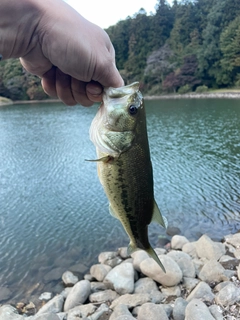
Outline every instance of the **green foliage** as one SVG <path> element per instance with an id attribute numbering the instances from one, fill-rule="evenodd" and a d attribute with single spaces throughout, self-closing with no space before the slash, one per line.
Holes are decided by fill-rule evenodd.
<path id="1" fill-rule="evenodd" d="M 9 98 L 13 100 L 27 100 L 35 99 L 39 100 L 44 99 L 48 96 L 44 92 L 41 86 L 41 82 L 39 77 L 33 75 L 27 72 L 23 68 L 19 60 L 20 59 L 8 59 L 10 60 L 0 62 L 0 95 L 4 97 Z"/>
<path id="2" fill-rule="evenodd" d="M 201 85 L 203 86 L 198 86 L 195 91 L 197 93 L 203 93 L 208 91 L 208 87 L 205 85 Z"/>
<path id="3" fill-rule="evenodd" d="M 240 0 L 173 0 L 171 7 L 166 0 L 156 0 L 156 13 L 148 16 L 144 9 L 139 10 L 135 15 L 117 23 L 106 30 L 115 48 L 117 66 L 126 84 L 138 80 L 141 84 L 141 89 L 144 93 L 157 94 L 165 92 L 174 92 L 188 90 L 202 92 L 209 88 L 240 87 Z M 43 99 L 47 97 L 41 87 L 40 79 L 26 72 L 22 67 L 18 59 L 0 61 L 0 95 L 14 100 L 27 99 Z"/>
<path id="4" fill-rule="evenodd" d="M 178 89 L 178 93 L 181 94 L 183 94 L 191 92 L 191 88 L 189 84 L 187 84 L 183 86 Z"/>

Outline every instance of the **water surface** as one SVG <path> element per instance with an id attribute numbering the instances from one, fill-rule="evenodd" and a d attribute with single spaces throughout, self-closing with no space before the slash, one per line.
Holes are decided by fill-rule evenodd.
<path id="1" fill-rule="evenodd" d="M 32 285 L 41 284 L 35 294 L 49 290 L 59 290 L 55 287 L 60 281 L 50 281 L 43 277 L 53 269 L 58 268 L 60 272 L 77 265 L 82 271 L 97 261 L 98 254 L 102 251 L 116 250 L 120 246 L 128 245 L 128 239 L 119 222 L 108 214 L 108 203 L 97 177 L 96 163 L 84 161 L 87 159 L 96 159 L 95 149 L 89 139 L 88 131 L 98 106 L 90 108 L 77 107 L 67 107 L 61 104 L 37 105 L 8 106 L 0 108 L 0 278 L 0 286 L 8 286 L 14 293 L 11 301 L 21 300 Z M 226 234 L 240 230 L 240 120 L 240 100 L 215 99 L 192 100 L 146 101 L 148 131 L 154 172 L 155 198 L 163 214 L 167 217 L 170 227 L 177 227 L 191 240 L 197 239 L 204 233 L 219 241 Z M 158 235 L 166 235 L 165 231 L 153 224 L 150 228 L 150 240 L 153 245 L 157 245 Z"/>

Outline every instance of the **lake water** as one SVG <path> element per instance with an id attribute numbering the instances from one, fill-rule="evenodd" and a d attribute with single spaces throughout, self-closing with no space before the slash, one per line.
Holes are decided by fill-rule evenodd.
<path id="1" fill-rule="evenodd" d="M 17 301 L 31 294 L 39 295 L 42 291 L 60 291 L 58 279 L 53 280 L 49 274 L 53 268 L 55 274 L 71 268 L 86 271 L 92 263 L 96 263 L 98 254 L 102 251 L 109 251 L 128 244 L 128 239 L 119 222 L 108 214 L 108 203 L 97 176 L 96 163 L 84 159 L 95 159 L 95 149 L 88 136 L 90 124 L 97 110 L 97 105 L 91 108 L 75 107 L 67 107 L 61 104 L 8 105 L 0 109 L 0 286 L 6 286 L 13 292 L 9 300 Z M 178 227 L 183 235 L 191 240 L 198 239 L 204 232 L 214 239 L 219 240 L 227 234 L 240 230 L 240 100 L 203 99 L 201 100 L 172 100 L 146 101 L 148 130 L 154 174 L 155 190 L 155 198 L 163 214 L 167 217 L 170 227 Z M 153 224 L 150 228 L 150 240 L 153 245 L 157 244 L 159 235 L 166 236 L 166 231 Z"/>

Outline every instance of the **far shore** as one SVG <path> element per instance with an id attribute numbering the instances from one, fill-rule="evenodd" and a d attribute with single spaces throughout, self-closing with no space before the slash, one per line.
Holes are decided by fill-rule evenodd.
<path id="1" fill-rule="evenodd" d="M 227 99 L 240 99 L 240 90 L 236 90 L 232 89 L 234 90 L 223 91 L 225 90 L 212 91 L 201 93 L 192 92 L 184 94 L 175 94 L 153 95 L 144 95 L 144 99 L 147 100 L 152 100 L 173 99 L 207 99 L 211 98 L 220 99 L 222 98 Z M 31 100 L 23 100 L 13 101 L 9 99 L 1 97 L 0 98 L 0 106 L 22 104 L 54 103 L 62 102 L 58 99 Z"/>

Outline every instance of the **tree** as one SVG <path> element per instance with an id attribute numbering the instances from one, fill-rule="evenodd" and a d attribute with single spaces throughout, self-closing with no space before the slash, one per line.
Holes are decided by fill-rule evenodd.
<path id="1" fill-rule="evenodd" d="M 220 48 L 223 56 L 220 62 L 221 67 L 222 71 L 222 77 L 221 82 L 227 85 L 232 84 L 238 80 L 238 75 L 240 72 L 240 15 L 234 19 L 222 32 L 220 38 Z"/>
<path id="2" fill-rule="evenodd" d="M 169 61 L 169 60 L 173 55 L 173 53 L 169 46 L 169 45 L 166 44 L 160 48 L 159 49 L 154 51 L 148 56 L 147 60 L 147 64 L 144 73 L 146 78 L 152 83 L 162 83 L 164 79 L 165 76 L 171 72 L 174 68 L 175 64 Z"/>

